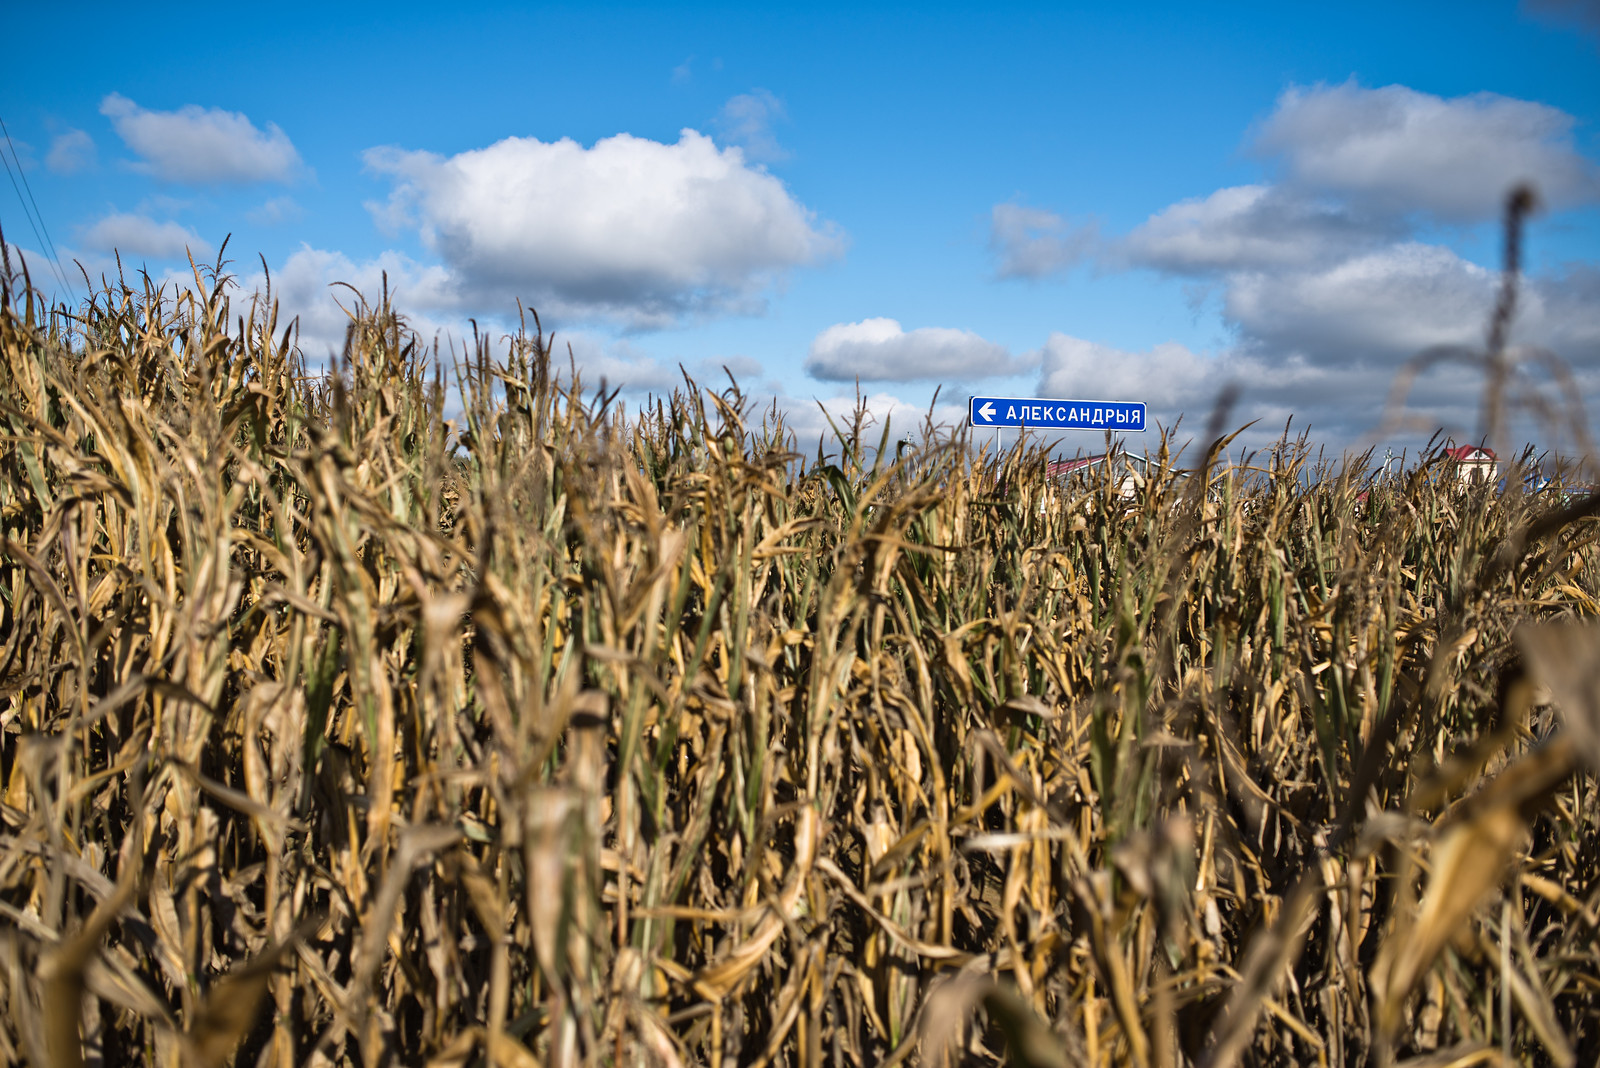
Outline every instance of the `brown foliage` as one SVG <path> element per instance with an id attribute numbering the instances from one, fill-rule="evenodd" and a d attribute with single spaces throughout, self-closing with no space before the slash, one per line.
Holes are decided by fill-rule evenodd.
<path id="1" fill-rule="evenodd" d="M 425 351 L 386 302 L 358 307 L 333 374 L 310 376 L 268 302 L 235 310 L 223 280 L 200 272 L 184 293 L 114 285 L 76 315 L 48 311 L 9 276 L 0 313 L 0 754 L 1 1059 L 39 1064 L 884 1064 L 902 1060 L 1034 1064 L 1353 1064 L 1392 1055 L 1466 1064 L 1518 1050 L 1565 1065 L 1599 1057 L 1595 780 L 1577 769 L 1595 731 L 1555 734 L 1548 690 L 1576 717 L 1593 698 L 1564 648 L 1590 640 L 1532 636 L 1525 675 L 1514 628 L 1596 610 L 1593 511 L 1459 488 L 1426 464 L 1393 481 L 1349 468 L 1308 473 L 1304 450 L 1287 442 L 1258 469 L 1180 478 L 1164 445 L 1133 502 L 1112 482 L 1047 485 L 1037 455 L 1015 454 L 1003 472 L 937 432 L 893 462 L 846 426 L 832 456 L 805 463 L 778 423 L 755 424 L 738 393 L 687 389 L 631 416 L 556 375 L 549 340 L 535 330 L 451 357 Z M 454 370 L 460 401 L 450 420 L 440 371 Z"/>

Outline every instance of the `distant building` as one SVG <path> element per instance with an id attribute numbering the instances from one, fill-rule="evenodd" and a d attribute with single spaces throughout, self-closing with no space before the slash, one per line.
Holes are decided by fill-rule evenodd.
<path id="1" fill-rule="evenodd" d="M 1467 445 L 1445 449 L 1445 454 L 1458 480 L 1463 484 L 1493 484 L 1499 477 L 1497 456 L 1492 450 L 1482 447 Z"/>
<path id="2" fill-rule="evenodd" d="M 1125 499 L 1133 499 L 1145 484 L 1147 476 L 1147 462 L 1144 458 L 1118 452 L 1114 460 L 1118 494 Z M 1048 461 L 1046 467 L 1047 476 L 1054 481 L 1065 481 L 1075 476 L 1087 475 L 1105 464 L 1107 458 L 1104 454 L 1064 460 Z"/>

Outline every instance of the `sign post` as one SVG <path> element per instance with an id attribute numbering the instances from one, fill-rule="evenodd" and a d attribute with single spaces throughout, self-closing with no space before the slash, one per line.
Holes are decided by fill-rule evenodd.
<path id="1" fill-rule="evenodd" d="M 1067 400 L 1055 399 L 984 397 L 974 396 L 969 403 L 969 424 L 975 428 L 995 428 L 997 432 L 1002 427 L 1034 429 L 1146 431 L 1146 406 L 1144 402 Z"/>

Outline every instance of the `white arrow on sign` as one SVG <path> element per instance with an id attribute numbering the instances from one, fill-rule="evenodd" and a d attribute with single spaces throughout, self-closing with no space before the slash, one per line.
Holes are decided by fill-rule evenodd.
<path id="1" fill-rule="evenodd" d="M 995 409 L 992 402 L 987 402 L 978 409 L 978 413 L 982 416 L 985 421 L 992 422 L 995 414 Z"/>

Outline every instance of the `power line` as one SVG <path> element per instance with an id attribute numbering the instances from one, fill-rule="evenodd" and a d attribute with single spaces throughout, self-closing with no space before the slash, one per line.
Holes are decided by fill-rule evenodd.
<path id="1" fill-rule="evenodd" d="M 16 192 L 27 219 L 42 249 L 46 246 L 40 227 L 18 183 L 10 161 L 4 151 L 0 151 L 0 164 L 3 164 Z M 60 279 L 55 263 L 47 258 L 51 271 Z M 20 170 L 20 160 L 17 168 Z"/>
<path id="2" fill-rule="evenodd" d="M 10 150 L 12 160 L 16 161 L 16 173 L 12 172 L 11 163 L 5 159 L 5 154 L 0 151 L 0 162 L 4 163 L 9 177 L 37 239 L 48 256 L 51 269 L 58 282 L 70 297 L 72 290 L 66 279 L 59 257 L 32 192 L 8 129 L 0 118 L 0 129 Z M 17 181 L 19 175 L 23 184 L 19 189 Z M 22 192 L 26 189 L 26 199 Z"/>
<path id="3" fill-rule="evenodd" d="M 16 174 L 21 177 L 23 189 L 26 190 L 28 203 L 32 208 L 32 216 L 38 220 L 37 237 L 39 230 L 43 230 L 42 239 L 44 246 L 57 268 L 61 268 L 59 256 L 32 191 L 7 127 L 0 117 L 0 128 L 10 149 L 12 158 L 16 163 Z M 58 279 L 65 283 L 62 271 L 58 270 Z M 12 181 L 15 189 L 16 180 L 13 176 Z"/>

